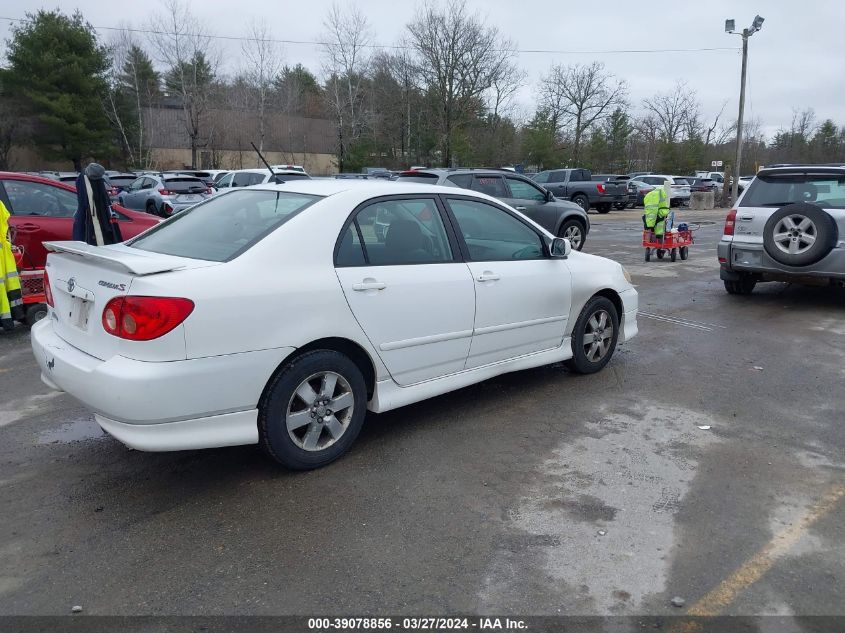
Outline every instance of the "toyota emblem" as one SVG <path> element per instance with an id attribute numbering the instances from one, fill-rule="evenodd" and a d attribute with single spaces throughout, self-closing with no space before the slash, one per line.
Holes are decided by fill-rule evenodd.
<path id="1" fill-rule="evenodd" d="M 70 278 L 67 283 L 67 288 L 69 293 L 72 292 L 75 286 L 75 280 L 74 278 Z"/>

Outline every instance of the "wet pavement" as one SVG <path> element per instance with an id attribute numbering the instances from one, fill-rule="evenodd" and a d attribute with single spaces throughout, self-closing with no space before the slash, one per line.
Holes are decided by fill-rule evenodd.
<path id="1" fill-rule="evenodd" d="M 638 210 L 595 215 L 585 251 L 618 259 L 631 271 L 641 300 L 640 336 L 619 349 L 608 367 L 595 376 L 576 376 L 557 366 L 515 373 L 387 414 L 371 415 L 350 455 L 322 470 L 306 473 L 280 471 L 253 447 L 161 454 L 133 452 L 98 430 L 89 412 L 67 395 L 52 393 L 40 382 L 24 327 L 0 340 L 0 614 L 68 614 L 72 605 L 84 605 L 86 614 L 430 614 L 481 613 L 614 615 L 641 614 L 845 615 L 845 291 L 764 283 L 749 297 L 727 296 L 719 280 L 715 249 L 724 212 L 681 212 L 685 219 L 704 221 L 687 262 L 643 261 Z M 681 610 L 669 604 L 676 595 L 686 600 Z"/>

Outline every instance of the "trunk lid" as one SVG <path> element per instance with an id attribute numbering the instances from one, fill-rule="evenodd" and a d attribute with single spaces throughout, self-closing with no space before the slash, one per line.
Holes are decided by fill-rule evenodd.
<path id="1" fill-rule="evenodd" d="M 51 319 L 55 332 L 69 344 L 94 357 L 103 360 L 119 355 L 148 360 L 145 350 L 155 350 L 155 360 L 174 360 L 185 356 L 184 336 L 180 326 L 159 339 L 147 342 L 127 341 L 107 333 L 102 324 L 102 314 L 106 305 L 112 298 L 129 294 L 134 280 L 141 276 L 164 275 L 170 272 L 210 265 L 215 263 L 147 252 L 120 245 L 98 247 L 79 242 L 49 242 L 44 245 L 50 253 L 47 260 L 47 267 L 54 303 Z"/>

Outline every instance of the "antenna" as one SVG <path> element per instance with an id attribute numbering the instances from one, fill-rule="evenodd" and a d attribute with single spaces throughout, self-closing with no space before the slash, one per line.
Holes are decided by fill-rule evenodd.
<path id="1" fill-rule="evenodd" d="M 258 156 L 265 165 L 274 179 L 276 184 L 283 184 L 285 181 L 281 179 L 279 175 L 274 172 L 270 165 L 252 141 L 250 143 L 253 149 L 254 149 Z"/>

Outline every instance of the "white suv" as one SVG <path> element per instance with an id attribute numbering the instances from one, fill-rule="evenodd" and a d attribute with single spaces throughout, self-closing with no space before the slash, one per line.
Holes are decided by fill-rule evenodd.
<path id="1" fill-rule="evenodd" d="M 807 282 L 845 286 L 845 166 L 817 165 L 797 165 L 761 170 L 727 216 L 723 236 L 718 246 L 721 278 L 730 294 L 750 294 L 759 281 Z"/>
<path id="2" fill-rule="evenodd" d="M 688 204 L 690 199 L 691 194 L 690 185 L 684 178 L 679 176 L 657 175 L 653 175 L 642 176 L 637 179 L 655 187 L 662 186 L 667 182 L 670 184 L 671 191 L 670 196 L 670 206 L 679 206 Z"/>

